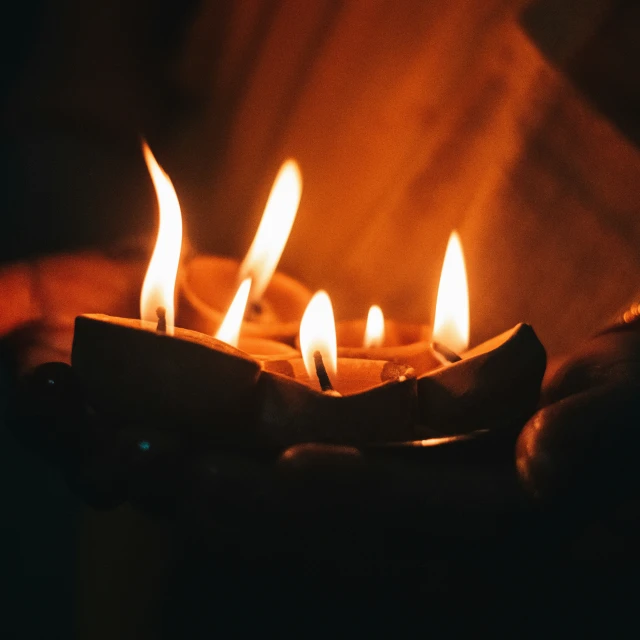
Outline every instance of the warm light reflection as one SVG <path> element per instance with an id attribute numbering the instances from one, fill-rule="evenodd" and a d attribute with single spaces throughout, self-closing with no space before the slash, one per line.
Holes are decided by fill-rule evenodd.
<path id="1" fill-rule="evenodd" d="M 385 332 L 384 317 L 381 308 L 377 305 L 372 305 L 369 310 L 364 337 L 363 344 L 364 348 L 377 347 L 381 347 L 384 341 Z"/>
<path id="2" fill-rule="evenodd" d="M 469 312 L 468 289 L 466 271 L 461 243 L 458 234 L 454 231 L 451 235 L 446 252 L 441 275 L 438 291 L 433 332 L 433 340 L 444 345 L 456 353 L 460 353 L 466 350 L 469 344 Z"/>
<path id="3" fill-rule="evenodd" d="M 247 278 L 241 284 L 225 316 L 223 321 L 215 335 L 215 338 L 237 348 L 238 344 L 240 331 L 243 320 L 251 286 L 251 279 Z"/>
<path id="4" fill-rule="evenodd" d="M 289 159 L 282 166 L 275 180 L 254 240 L 240 268 L 240 277 L 243 281 L 247 277 L 252 277 L 253 283 L 250 297 L 253 302 L 259 301 L 270 281 L 282 254 L 295 219 L 302 192 L 302 178 L 300 170 L 295 160 Z"/>
<path id="5" fill-rule="evenodd" d="M 335 324 L 333 311 L 329 295 L 324 291 L 318 291 L 310 301 L 303 315 L 300 326 L 300 346 L 306 370 L 311 379 L 316 377 L 316 372 L 313 355 L 315 351 L 320 351 L 328 374 L 336 375 L 337 369 L 337 345 Z"/>
<path id="6" fill-rule="evenodd" d="M 142 320 L 157 322 L 156 310 L 160 307 L 165 307 L 166 327 L 167 333 L 173 334 L 174 328 L 175 306 L 174 302 L 176 277 L 179 264 L 182 241 L 182 219 L 178 199 L 170 179 L 157 162 L 147 144 L 143 141 L 143 153 L 156 193 L 159 206 L 159 228 L 156 243 L 142 287 L 140 302 L 140 315 Z"/>

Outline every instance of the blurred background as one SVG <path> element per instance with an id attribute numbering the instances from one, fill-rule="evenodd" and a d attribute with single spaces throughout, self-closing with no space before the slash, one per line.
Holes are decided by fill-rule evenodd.
<path id="1" fill-rule="evenodd" d="M 139 145 L 143 135 L 176 185 L 190 243 L 199 250 L 242 258 L 251 241 L 277 168 L 288 155 L 297 158 L 305 180 L 301 207 L 280 267 L 312 288 L 327 288 L 340 318 L 363 316 L 371 303 L 380 304 L 389 317 L 430 322 L 447 238 L 453 227 L 460 231 L 467 258 L 470 290 L 472 344 L 522 321 L 531 322 L 552 355 L 569 350 L 640 295 L 640 78 L 640 6 L 633 0 L 188 0 L 37 0 L 13 4 L 11 17 L 2 21 L 2 158 L 0 258 L 4 263 L 37 255 L 111 246 L 131 236 L 144 236 L 156 230 L 156 205 Z M 35 597 L 50 604 L 49 628 L 68 638 L 74 574 L 76 519 L 80 508 L 55 476 L 33 468 L 6 444 L 3 469 L 22 492 L 3 499 L 8 519 L 19 513 L 17 529 L 8 528 L 6 542 L 15 575 L 29 576 L 29 586 L 14 583 L 15 604 Z M 82 540 L 108 530 L 116 545 L 102 560 L 101 589 L 118 593 L 117 548 L 142 528 L 119 529 L 94 518 Z M 43 526 L 49 528 L 46 546 L 37 533 Z M 119 637 L 113 629 L 103 628 L 104 637 Z"/>
<path id="2" fill-rule="evenodd" d="M 3 152 L 3 223 L 0 252 L 4 262 L 32 254 L 111 244 L 127 236 L 153 232 L 156 223 L 154 198 L 140 152 L 140 135 L 145 137 L 174 181 L 183 209 L 187 237 L 197 249 L 241 258 L 249 246 L 278 166 L 288 155 L 298 159 L 304 176 L 304 199 L 280 268 L 313 288 L 327 288 L 341 317 L 363 316 L 371 303 L 381 304 L 388 316 L 430 322 L 445 244 L 452 227 L 460 230 L 468 261 L 474 344 L 522 320 L 532 323 L 551 352 L 563 351 L 599 327 L 638 293 L 638 195 L 640 172 L 637 71 L 639 10 L 631 0 L 543 0 L 367 1 L 359 0 L 130 1 L 39 0 L 16 7 L 16 19 L 4 21 Z"/>

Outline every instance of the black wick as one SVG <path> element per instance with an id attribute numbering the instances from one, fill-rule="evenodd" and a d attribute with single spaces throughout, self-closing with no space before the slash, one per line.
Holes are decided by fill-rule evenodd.
<path id="1" fill-rule="evenodd" d="M 327 373 L 325 365 L 323 360 L 322 355 L 318 349 L 313 354 L 314 361 L 316 372 L 321 389 L 323 392 L 334 391 L 333 385 L 332 384 Z"/>
<path id="2" fill-rule="evenodd" d="M 457 354 L 453 351 L 444 345 L 435 341 L 431 343 L 431 347 L 436 354 L 442 357 L 446 363 L 454 363 L 460 361 L 462 358 Z"/>
<path id="3" fill-rule="evenodd" d="M 156 313 L 158 320 L 156 331 L 160 333 L 166 333 L 167 328 L 166 321 L 166 309 L 162 306 L 157 306 Z"/>

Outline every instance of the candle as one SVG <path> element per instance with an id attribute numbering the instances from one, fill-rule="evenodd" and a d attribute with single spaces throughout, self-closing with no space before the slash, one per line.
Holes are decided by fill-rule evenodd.
<path id="1" fill-rule="evenodd" d="M 417 377 L 419 420 L 438 433 L 449 435 L 485 428 L 502 428 L 522 425 L 536 407 L 546 364 L 546 353 L 530 325 L 522 324 L 468 351 L 470 328 L 467 278 L 461 242 L 455 231 L 451 236 L 445 256 L 438 292 L 434 325 L 432 349 L 442 365 Z"/>
<path id="2" fill-rule="evenodd" d="M 287 344 L 268 339 L 249 336 L 240 336 L 252 281 L 251 278 L 246 278 L 241 284 L 220 326 L 215 334 L 215 338 L 252 355 L 256 359 L 264 361 L 294 357 L 298 355 L 297 351 Z"/>
<path id="3" fill-rule="evenodd" d="M 373 359 L 393 362 L 410 366 L 419 375 L 440 366 L 440 361 L 431 348 L 431 327 L 423 324 L 406 323 L 385 319 L 381 308 L 374 304 L 370 309 L 366 323 L 362 320 L 341 321 L 337 323 L 338 356 L 346 358 Z"/>
<path id="4" fill-rule="evenodd" d="M 362 443 L 396 441 L 416 438 L 415 404 L 415 378 L 411 369 L 383 361 L 337 357 L 335 325 L 330 300 L 326 292 L 320 291 L 310 301 L 300 324 L 301 357 L 265 363 L 260 380 L 261 422 L 260 427 L 266 438 L 281 445 L 312 441 L 346 443 Z"/>
<path id="5" fill-rule="evenodd" d="M 459 235 L 454 231 L 450 237 L 442 269 L 433 332 L 429 326 L 385 321 L 380 307 L 372 306 L 365 326 L 361 321 L 342 322 L 339 331 L 341 349 L 339 353 L 345 357 L 380 358 L 410 365 L 419 376 L 458 358 L 446 344 L 452 343 L 454 349 L 464 350 L 468 345 L 469 335 L 469 314 L 466 273 Z M 438 335 L 438 342 L 431 338 Z M 451 324 L 455 316 L 456 326 Z"/>
<path id="6" fill-rule="evenodd" d="M 277 272 L 276 268 L 290 233 L 299 205 L 302 187 L 302 178 L 297 163 L 293 160 L 287 160 L 280 169 L 268 199 L 262 219 L 252 244 L 242 264 L 232 259 L 213 256 L 197 256 L 187 264 L 181 278 L 182 318 L 185 325 L 209 334 L 215 333 L 222 321 L 224 310 L 233 296 L 239 283 L 249 277 L 252 281 L 242 334 L 246 336 L 269 338 L 292 343 L 298 331 L 299 320 L 311 296 L 308 289 L 292 278 Z"/>
<path id="7" fill-rule="evenodd" d="M 182 239 L 182 225 L 179 203 L 171 182 L 145 144 L 144 154 L 158 198 L 160 214 L 158 237 L 141 292 L 141 320 L 117 318 L 100 315 L 84 315 L 76 318 L 72 355 L 72 365 L 86 392 L 89 403 L 96 410 L 117 420 L 162 428 L 187 425 L 222 434 L 223 428 L 238 429 L 255 410 L 254 392 L 260 369 L 259 362 L 225 343 L 203 334 L 174 327 L 174 292 Z"/>

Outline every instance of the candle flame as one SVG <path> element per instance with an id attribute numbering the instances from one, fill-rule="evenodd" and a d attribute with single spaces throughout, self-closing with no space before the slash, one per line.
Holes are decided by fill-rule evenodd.
<path id="1" fill-rule="evenodd" d="M 314 354 L 317 350 L 321 353 L 327 372 L 333 375 L 337 373 L 337 345 L 335 324 L 333 311 L 330 299 L 327 293 L 321 290 L 316 293 L 309 303 L 303 315 L 300 326 L 300 346 L 306 371 L 311 378 L 315 378 L 316 374 L 314 359 Z"/>
<path id="2" fill-rule="evenodd" d="M 364 348 L 377 347 L 381 347 L 384 341 L 385 331 L 384 317 L 381 308 L 377 305 L 372 305 L 369 310 L 364 337 L 363 344 Z"/>
<path id="3" fill-rule="evenodd" d="M 140 302 L 140 319 L 154 322 L 158 320 L 156 310 L 160 307 L 165 307 L 166 331 L 172 335 L 174 331 L 175 303 L 174 304 L 176 278 L 180 257 L 182 241 L 182 220 L 180 206 L 171 180 L 157 162 L 146 142 L 143 142 L 143 154 L 155 189 L 159 207 L 159 228 L 156 243 L 142 287 Z"/>
<path id="4" fill-rule="evenodd" d="M 240 268 L 240 279 L 252 278 L 251 300 L 255 302 L 259 301 L 267 287 L 275 271 L 287 241 L 297 213 L 302 191 L 302 176 L 298 165 L 295 160 L 289 159 L 281 166 L 272 188 L 259 226 L 252 244 Z"/>
<path id="5" fill-rule="evenodd" d="M 251 286 L 251 278 L 246 278 L 241 284 L 237 291 L 224 319 L 214 337 L 235 347 L 238 347 L 239 336 Z"/>
<path id="6" fill-rule="evenodd" d="M 455 230 L 450 237 L 445 256 L 438 291 L 433 332 L 433 340 L 442 344 L 457 353 L 465 351 L 469 344 L 469 311 L 468 288 L 465 264 L 460 238 Z"/>

